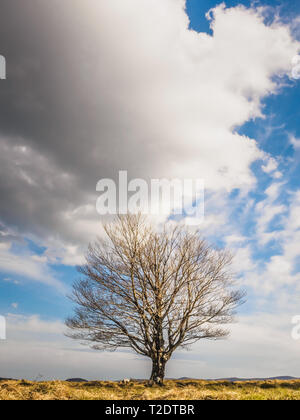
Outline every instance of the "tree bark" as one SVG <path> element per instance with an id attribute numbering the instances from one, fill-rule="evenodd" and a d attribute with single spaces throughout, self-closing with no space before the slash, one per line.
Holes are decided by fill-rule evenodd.
<path id="1" fill-rule="evenodd" d="M 157 359 L 153 360 L 152 361 L 152 371 L 150 379 L 151 382 L 152 380 L 155 384 L 162 385 L 164 380 L 165 374 L 166 361 L 161 359 L 155 360 Z"/>

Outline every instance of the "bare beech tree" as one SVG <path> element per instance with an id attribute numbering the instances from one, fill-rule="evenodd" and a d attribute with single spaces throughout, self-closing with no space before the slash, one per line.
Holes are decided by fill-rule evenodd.
<path id="1" fill-rule="evenodd" d="M 229 331 L 219 326 L 232 322 L 235 308 L 242 302 L 243 293 L 232 288 L 233 284 L 232 277 L 229 270 L 232 258 L 228 252 L 214 249 L 201 239 L 198 232 L 192 234 L 187 228 L 181 227 L 166 228 L 161 232 L 157 233 L 142 215 L 119 216 L 115 222 L 104 226 L 109 240 L 98 239 L 95 244 L 90 245 L 86 258 L 86 264 L 78 268 L 83 277 L 74 284 L 72 300 L 77 304 L 74 317 L 67 320 L 66 324 L 71 330 L 68 336 L 89 343 L 92 348 L 101 350 L 108 349 L 113 350 L 123 347 L 131 348 L 139 354 L 151 358 L 152 362 L 151 381 L 162 385 L 165 374 L 165 366 L 175 350 L 192 344 L 201 339 L 219 339 L 227 336 Z"/>

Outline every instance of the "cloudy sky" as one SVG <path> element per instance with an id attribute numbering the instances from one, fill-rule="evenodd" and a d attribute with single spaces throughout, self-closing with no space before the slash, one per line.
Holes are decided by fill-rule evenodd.
<path id="1" fill-rule="evenodd" d="M 0 82 L 0 314 L 7 318 L 7 340 L 0 341 L 0 376 L 32 378 L 62 378 L 80 376 L 89 379 L 149 376 L 150 362 L 129 352 L 103 353 L 92 351 L 64 337 L 64 319 L 72 313 L 72 306 L 66 297 L 73 282 L 77 278 L 76 265 L 81 263 L 87 246 L 101 230 L 101 220 L 96 211 L 96 184 L 100 178 L 117 179 L 119 170 L 127 170 L 129 178 L 203 178 L 206 188 L 203 233 L 212 243 L 231 248 L 235 254 L 234 266 L 240 283 L 249 293 L 228 341 L 199 343 L 188 352 L 178 352 L 170 363 L 167 375 L 200 377 L 300 375 L 300 342 L 291 338 L 292 317 L 300 313 L 300 129 L 299 124 L 300 68 L 295 57 L 300 53 L 300 5 L 293 0 L 229 1 L 222 3 L 211 0 L 22 0 L 1 0 L 0 27 L 0 52 L 7 61 L 7 79 Z"/>

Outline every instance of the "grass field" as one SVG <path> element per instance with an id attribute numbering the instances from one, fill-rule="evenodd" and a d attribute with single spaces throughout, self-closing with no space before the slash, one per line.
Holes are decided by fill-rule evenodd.
<path id="1" fill-rule="evenodd" d="M 72 383 L 60 381 L 46 382 L 32 382 L 21 380 L 23 381 L 6 381 L 0 382 L 0 400 L 104 400 L 116 400 L 120 399 L 131 400 L 172 400 L 176 399 L 189 400 L 300 400 L 300 380 L 286 381 L 256 381 L 238 382 L 234 383 L 217 381 L 216 382 L 196 380 L 169 380 L 165 382 L 165 386 L 161 387 L 155 386 L 149 387 L 146 382 L 131 382 L 125 385 L 114 382 L 106 381 L 97 381 L 82 383 Z"/>

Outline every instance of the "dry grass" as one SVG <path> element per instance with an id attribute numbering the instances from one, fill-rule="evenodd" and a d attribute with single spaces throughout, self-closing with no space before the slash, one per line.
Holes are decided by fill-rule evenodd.
<path id="1" fill-rule="evenodd" d="M 146 382 L 131 382 L 125 385 L 114 382 L 106 381 L 98 381 L 82 383 L 72 383 L 60 381 L 44 382 L 32 382 L 21 380 L 23 381 L 6 381 L 0 382 L 0 400 L 117 400 L 121 399 L 130 400 L 174 400 L 174 399 L 185 400 L 300 400 L 300 380 L 288 381 L 260 381 L 238 382 L 234 383 L 217 381 L 215 382 L 209 382 L 198 380 L 167 380 L 164 387 L 149 387 Z"/>

